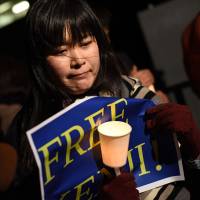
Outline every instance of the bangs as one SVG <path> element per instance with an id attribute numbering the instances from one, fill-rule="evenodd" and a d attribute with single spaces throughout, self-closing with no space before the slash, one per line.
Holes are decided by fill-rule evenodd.
<path id="1" fill-rule="evenodd" d="M 74 5 L 70 5 L 70 2 L 68 5 L 63 11 L 62 20 L 63 18 L 64 23 L 60 27 L 62 30 L 63 35 L 62 36 L 62 42 L 58 44 L 58 46 L 67 44 L 71 46 L 75 46 L 76 44 L 81 43 L 83 39 L 89 36 L 96 38 L 98 34 L 96 33 L 101 30 L 99 30 L 99 23 L 97 26 L 97 20 L 89 8 L 87 8 L 83 9 L 82 5 L 77 3 L 75 3 L 76 1 L 73 3 L 77 6 L 74 9 Z M 69 35 L 69 41 L 66 41 L 66 33 L 70 34 Z"/>
<path id="2" fill-rule="evenodd" d="M 38 48 L 38 53 L 41 55 L 46 55 L 50 54 L 55 53 L 59 46 L 68 44 L 73 46 L 81 42 L 85 37 L 90 36 L 96 38 L 101 30 L 100 30 L 99 26 L 98 21 L 92 12 L 90 8 L 84 5 L 86 7 L 83 7 L 82 3 L 76 0 L 68 1 L 68 3 L 63 3 L 64 0 L 56 1 L 58 0 L 53 0 L 51 6 L 45 4 L 42 6 L 32 9 L 32 16 L 37 8 L 37 13 L 38 17 L 36 16 L 34 17 L 35 21 L 32 21 L 32 25 L 34 25 L 32 32 L 34 33 L 33 41 L 34 47 Z M 71 41 L 66 41 L 66 31 L 69 35 L 69 40 Z"/>
<path id="3" fill-rule="evenodd" d="M 96 28 L 91 26 L 91 23 L 86 20 L 82 19 L 78 19 L 78 21 L 75 17 L 74 19 L 68 18 L 68 19 L 65 26 L 63 41 L 63 44 L 67 44 L 71 46 L 75 46 L 77 44 L 82 42 L 82 40 L 88 36 L 90 36 L 96 38 L 95 30 Z M 70 34 L 69 35 L 69 41 L 66 41 L 66 33 Z"/>

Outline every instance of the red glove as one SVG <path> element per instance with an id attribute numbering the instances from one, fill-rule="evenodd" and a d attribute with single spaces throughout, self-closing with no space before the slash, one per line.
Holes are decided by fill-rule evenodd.
<path id="1" fill-rule="evenodd" d="M 174 103 L 168 103 L 166 104 L 161 104 L 155 107 L 148 110 L 146 114 L 147 114 L 147 123 L 146 121 L 147 128 L 156 133 L 161 133 L 172 132 L 170 133 L 176 132 L 180 138 L 178 138 L 181 145 L 181 149 L 183 154 L 188 158 L 194 159 L 199 155 L 200 151 L 200 132 L 197 127 L 195 123 L 191 112 L 187 106 Z"/>
<path id="2" fill-rule="evenodd" d="M 137 189 L 136 190 L 136 186 L 133 175 L 132 174 L 123 172 L 123 173 L 110 180 L 108 183 L 103 186 L 101 193 L 101 200 L 123 200 L 121 199 L 130 200 L 139 200 L 139 193 Z"/>

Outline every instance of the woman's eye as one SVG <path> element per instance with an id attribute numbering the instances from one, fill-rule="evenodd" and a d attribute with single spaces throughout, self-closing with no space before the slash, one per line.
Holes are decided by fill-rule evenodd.
<path id="1" fill-rule="evenodd" d="M 93 41 L 84 41 L 79 45 L 82 47 L 86 47 Z"/>
<path id="2" fill-rule="evenodd" d="M 57 51 L 56 55 L 61 55 L 59 56 L 64 55 L 68 52 L 67 51 L 66 48 L 65 50 L 61 50 Z"/>

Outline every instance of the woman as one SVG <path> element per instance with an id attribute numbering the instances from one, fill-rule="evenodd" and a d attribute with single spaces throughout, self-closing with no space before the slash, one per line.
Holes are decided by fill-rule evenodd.
<path id="1" fill-rule="evenodd" d="M 39 183 L 37 169 L 25 132 L 29 129 L 41 122 L 72 103 L 77 99 L 90 95 L 144 98 L 152 99 L 156 104 L 159 103 L 159 99 L 154 93 L 143 87 L 135 80 L 121 75 L 118 70 L 118 65 L 103 29 L 99 21 L 86 3 L 80 0 L 39 0 L 34 3 L 29 12 L 27 18 L 27 25 L 29 32 L 31 66 L 32 82 L 31 94 L 29 99 L 10 127 L 9 136 L 18 152 L 18 168 L 16 178 L 13 182 L 11 188 L 14 188 L 10 194 L 14 194 L 14 197 L 19 196 L 19 199 L 28 198 L 23 195 L 25 189 L 31 199 L 40 199 Z M 122 176 L 103 187 L 102 199 L 123 199 L 138 199 L 138 193 L 133 182 L 130 181 L 130 176 Z M 121 181 L 128 184 L 121 184 L 121 187 L 116 187 Z M 114 197 L 111 195 L 115 193 Z"/>
<path id="2" fill-rule="evenodd" d="M 32 199 L 38 199 L 40 195 L 38 193 L 39 189 L 38 176 L 34 174 L 37 170 L 34 159 L 25 134 L 26 131 L 54 114 L 72 103 L 77 99 L 90 95 L 127 97 L 131 96 L 141 98 L 148 94 L 153 99 L 158 102 L 158 98 L 150 91 L 142 87 L 138 88 L 137 80 L 126 78 L 122 79 L 121 75 L 118 70 L 118 65 L 105 34 L 99 21 L 85 2 L 80 0 L 39 0 L 34 3 L 29 12 L 27 18 L 27 26 L 29 33 L 31 66 L 32 84 L 31 92 L 29 100 L 15 119 L 10 129 L 9 134 L 10 139 L 18 151 L 19 155 L 17 177 L 13 184 L 18 194 L 23 195 L 25 185 L 30 191 Z M 134 87 L 138 92 L 134 93 Z"/>

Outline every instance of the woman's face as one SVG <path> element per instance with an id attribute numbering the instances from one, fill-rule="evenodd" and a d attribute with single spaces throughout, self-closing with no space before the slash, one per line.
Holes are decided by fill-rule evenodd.
<path id="1" fill-rule="evenodd" d="M 99 71 L 100 65 L 100 59 L 98 46 L 96 41 L 93 37 L 89 36 L 83 39 L 81 43 L 74 46 L 70 46 L 70 41 L 68 31 L 66 34 L 66 43 L 67 45 L 59 47 L 59 52 L 55 55 L 51 55 L 47 56 L 47 61 L 48 65 L 54 73 L 56 79 L 68 93 L 75 95 L 83 94 L 89 90 L 93 85 L 97 77 Z"/>

